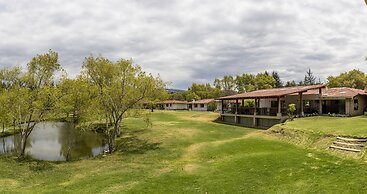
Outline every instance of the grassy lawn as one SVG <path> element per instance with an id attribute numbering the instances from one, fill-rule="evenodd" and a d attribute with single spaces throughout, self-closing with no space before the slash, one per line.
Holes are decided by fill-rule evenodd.
<path id="1" fill-rule="evenodd" d="M 118 140 L 118 151 L 111 155 L 103 156 L 93 159 L 65 163 L 27 162 L 19 163 L 10 157 L 0 157 L 0 193 L 148 193 L 296 193 L 358 193 L 367 189 L 367 165 L 356 160 L 345 159 L 314 150 L 301 148 L 265 134 L 265 131 L 221 124 L 212 122 L 217 117 L 216 113 L 178 112 L 162 112 L 154 112 L 151 117 L 153 124 L 152 128 L 146 128 L 141 120 L 132 118 L 125 120 L 125 135 Z M 298 118 L 294 123 L 299 122 Z"/>
<path id="2" fill-rule="evenodd" d="M 350 136 L 367 137 L 367 116 L 347 117 L 331 117 L 326 116 L 322 117 L 316 117 L 298 118 L 291 122 L 285 122 L 287 124 L 280 126 L 287 129 L 291 129 L 302 130 L 320 133 L 324 134 L 339 135 Z"/>

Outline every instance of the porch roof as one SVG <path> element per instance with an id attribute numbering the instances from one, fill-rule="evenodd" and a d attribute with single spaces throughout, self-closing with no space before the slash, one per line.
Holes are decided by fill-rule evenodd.
<path id="1" fill-rule="evenodd" d="M 282 88 L 266 89 L 249 92 L 242 93 L 218 98 L 220 100 L 240 99 L 244 99 L 263 98 L 268 98 L 281 97 L 295 93 L 306 92 L 309 90 L 313 90 L 326 87 L 326 85 L 313 85 L 309 86 L 304 86 L 286 87 Z"/>
<path id="2" fill-rule="evenodd" d="M 190 103 L 186 101 L 172 100 L 167 100 L 165 101 L 158 102 L 155 104 L 188 104 Z"/>
<path id="3" fill-rule="evenodd" d="M 200 99 L 202 100 L 198 100 L 190 102 L 192 104 L 208 104 L 215 101 L 214 99 Z"/>
<path id="4" fill-rule="evenodd" d="M 364 90 L 352 88 L 344 87 L 340 87 L 338 88 L 326 88 L 322 89 L 322 98 L 352 98 L 358 95 L 367 95 L 366 91 Z M 304 95 L 313 95 L 318 94 L 318 90 L 310 90 L 306 92 L 305 91 Z"/>

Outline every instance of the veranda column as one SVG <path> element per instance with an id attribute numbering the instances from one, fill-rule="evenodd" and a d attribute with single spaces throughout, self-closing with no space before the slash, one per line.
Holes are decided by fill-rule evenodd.
<path id="1" fill-rule="evenodd" d="M 224 111 L 224 100 L 221 100 L 221 112 L 223 115 Z"/>
<path id="2" fill-rule="evenodd" d="M 301 92 L 299 93 L 300 99 L 300 115 L 303 116 L 304 116 L 303 103 L 303 92 Z"/>
<path id="3" fill-rule="evenodd" d="M 256 119 L 257 109 L 258 103 L 256 97 L 255 99 L 255 103 L 253 117 L 253 125 L 255 128 L 256 124 Z"/>
<path id="4" fill-rule="evenodd" d="M 321 101 L 322 95 L 322 88 L 319 88 L 319 113 L 321 116 L 322 112 L 322 99 Z"/>
<path id="5" fill-rule="evenodd" d="M 278 111 L 277 116 L 280 117 L 282 116 L 281 109 L 281 104 L 280 97 L 277 98 L 278 102 Z"/>
<path id="6" fill-rule="evenodd" d="M 220 117 L 223 122 L 224 120 L 224 116 L 221 114 L 224 114 L 224 100 L 221 100 L 221 110 L 220 111 L 221 113 Z"/>
<path id="7" fill-rule="evenodd" d="M 237 115 L 238 113 L 238 99 L 236 99 L 235 112 L 235 122 L 237 125 L 238 121 Z"/>

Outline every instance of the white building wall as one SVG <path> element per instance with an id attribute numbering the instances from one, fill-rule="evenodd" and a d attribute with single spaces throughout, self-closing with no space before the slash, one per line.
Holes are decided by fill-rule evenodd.
<path id="1" fill-rule="evenodd" d="M 359 115 L 363 115 L 366 108 L 367 103 L 366 100 L 366 96 L 359 95 L 354 97 L 353 99 L 348 99 L 350 100 L 346 101 L 346 109 L 349 108 L 349 113 L 350 115 L 354 116 Z M 354 100 L 355 99 L 359 99 L 358 100 L 358 109 L 356 110 L 354 110 Z M 349 114 L 348 113 L 346 110 L 347 114 Z"/>
<path id="2" fill-rule="evenodd" d="M 217 106 L 216 111 L 222 111 L 222 105 L 221 101 L 216 101 L 216 108 Z"/>
<path id="3" fill-rule="evenodd" d="M 270 98 L 268 99 L 260 99 L 259 106 L 261 108 L 270 108 L 271 106 L 271 101 L 277 101 L 277 98 Z"/>
<path id="4" fill-rule="evenodd" d="M 207 111 L 208 109 L 208 104 L 204 104 L 204 107 L 201 107 L 201 104 L 193 104 L 192 106 L 192 110 L 195 111 Z M 197 105 L 197 107 L 194 106 Z"/>
<path id="5" fill-rule="evenodd" d="M 188 109 L 188 105 L 186 104 L 164 104 L 164 109 L 167 110 L 186 110 Z"/>

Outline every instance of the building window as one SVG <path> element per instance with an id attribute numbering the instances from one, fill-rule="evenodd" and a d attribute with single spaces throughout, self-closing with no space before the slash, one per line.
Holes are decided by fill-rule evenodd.
<path id="1" fill-rule="evenodd" d="M 354 110 L 358 110 L 359 106 L 358 108 L 358 99 L 354 99 Z"/>
<path id="2" fill-rule="evenodd" d="M 305 100 L 304 102 L 304 106 L 308 108 L 309 106 L 310 108 L 311 104 L 310 100 Z"/>
<path id="3" fill-rule="evenodd" d="M 204 108 L 204 104 L 200 104 L 201 108 Z"/>
<path id="4" fill-rule="evenodd" d="M 194 107 L 197 108 L 199 106 L 196 104 L 194 104 Z"/>
<path id="5" fill-rule="evenodd" d="M 166 104 L 166 107 L 169 107 L 169 104 Z"/>
<path id="6" fill-rule="evenodd" d="M 278 107 L 278 101 L 271 101 L 271 108 L 275 108 Z"/>

